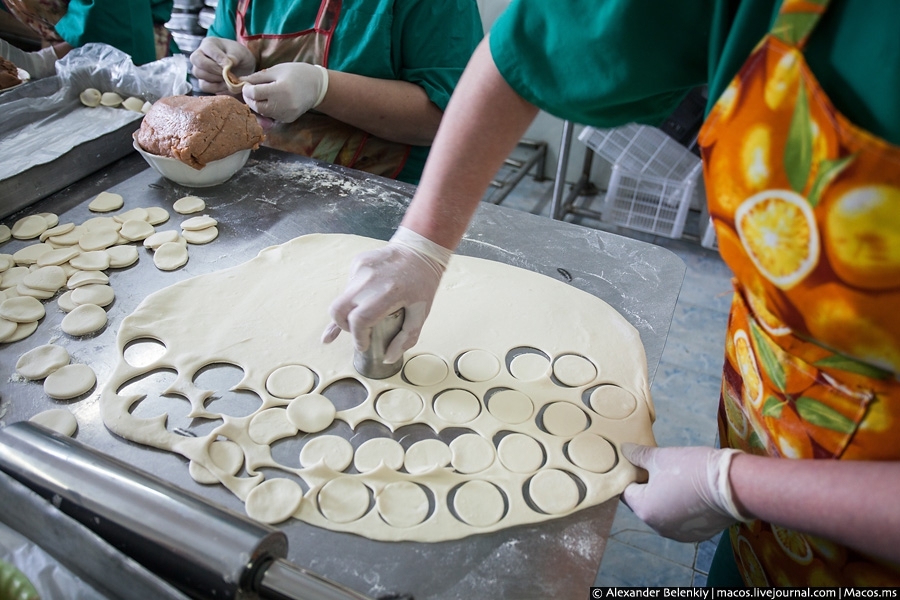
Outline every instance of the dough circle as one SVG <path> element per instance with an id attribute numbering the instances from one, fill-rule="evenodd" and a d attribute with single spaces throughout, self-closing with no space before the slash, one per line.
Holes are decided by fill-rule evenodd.
<path id="1" fill-rule="evenodd" d="M 450 372 L 446 364 L 440 357 L 430 354 L 421 354 L 410 359 L 405 365 L 403 369 L 403 373 L 407 380 L 414 385 L 424 387 L 435 385 L 443 381 Z"/>
<path id="2" fill-rule="evenodd" d="M 266 380 L 266 388 L 269 393 L 276 397 L 284 399 L 292 399 L 310 392 L 315 384 L 315 375 L 308 367 L 301 365 L 286 365 L 273 371 Z"/>
<path id="3" fill-rule="evenodd" d="M 124 200 L 122 196 L 118 194 L 104 191 L 97 195 L 88 205 L 89 210 L 93 212 L 111 212 L 120 209 L 124 204 Z M 82 93 L 87 93 L 87 89 Z"/>
<path id="4" fill-rule="evenodd" d="M 404 466 L 407 472 L 413 475 L 422 473 L 447 466 L 451 460 L 451 452 L 449 446 L 440 440 L 432 439 L 426 439 L 415 443 L 407 449 L 404 462 Z"/>
<path id="5" fill-rule="evenodd" d="M 313 393 L 303 395 L 292 400 L 288 405 L 286 411 L 288 420 L 299 430 L 309 433 L 314 433 L 324 430 L 333 423 L 336 412 L 335 407 L 331 401 L 323 395 Z"/>
<path id="6" fill-rule="evenodd" d="M 89 391 L 96 384 L 96 376 L 93 370 L 87 365 L 74 363 L 62 367 L 47 376 L 44 382 L 44 392 L 53 399 L 64 400 L 77 397 Z"/>
<path id="7" fill-rule="evenodd" d="M 181 228 L 186 231 L 193 230 L 200 230 L 217 226 L 217 220 L 204 214 L 203 216 L 193 217 L 186 220 L 181 223 Z"/>
<path id="8" fill-rule="evenodd" d="M 24 276 L 22 280 L 23 284 L 31 288 L 54 293 L 66 284 L 66 275 L 64 270 L 59 266 L 52 265 L 40 267 Z"/>
<path id="9" fill-rule="evenodd" d="M 394 388 L 384 392 L 376 399 L 375 406 L 377 413 L 388 422 L 392 424 L 409 422 L 416 418 L 421 412 L 424 407 L 424 403 L 420 395 L 413 390 L 401 388 Z"/>
<path id="10" fill-rule="evenodd" d="M 77 306 L 63 318 L 60 327 L 63 332 L 73 336 L 81 336 L 96 332 L 103 328 L 107 323 L 107 313 L 103 308 L 94 304 L 83 304 Z"/>
<path id="11" fill-rule="evenodd" d="M 35 298 L 28 296 L 16 296 L 18 297 L 8 298 L 0 304 L 0 317 L 13 322 L 22 324 L 37 321 L 45 316 L 45 310 L 43 304 Z"/>
<path id="12" fill-rule="evenodd" d="M 37 320 L 29 323 L 22 323 L 18 324 L 15 331 L 9 336 L 2 341 L 8 343 L 15 342 L 28 337 L 35 332 L 38 326 Z"/>
<path id="13" fill-rule="evenodd" d="M 119 234 L 128 241 L 141 241 L 155 233 L 155 228 L 145 220 L 131 219 L 123 223 Z"/>
<path id="14" fill-rule="evenodd" d="M 336 523 L 347 523 L 358 520 L 368 511 L 370 503 L 369 488 L 359 480 L 348 477 L 343 477 L 330 480 L 323 486 L 318 495 L 319 508 L 323 515 L 329 520 Z"/>
<path id="15" fill-rule="evenodd" d="M 162 231 L 158 231 L 144 239 L 142 243 L 144 247 L 155 251 L 163 244 L 169 242 L 178 242 L 182 235 L 176 230 L 164 230 Z"/>
<path id="16" fill-rule="evenodd" d="M 168 242 L 161 245 L 156 251 L 154 255 L 154 263 L 159 270 L 168 271 L 178 269 L 188 262 L 188 250 L 178 242 Z"/>
<path id="17" fill-rule="evenodd" d="M 269 524 L 279 523 L 291 517 L 300 507 L 304 494 L 302 489 L 297 483 L 284 478 L 268 479 L 251 490 L 246 499 L 245 509 L 248 516 L 257 521 Z"/>
<path id="18" fill-rule="evenodd" d="M 399 443 L 390 438 L 379 437 L 368 440 L 359 446 L 356 450 L 353 464 L 360 473 L 372 471 L 382 464 L 393 470 L 398 470 L 404 465 L 404 449 Z"/>
<path id="19" fill-rule="evenodd" d="M 548 405 L 543 413 L 542 421 L 545 430 L 553 435 L 561 437 L 571 437 L 585 429 L 589 425 L 587 415 L 582 410 L 572 403 L 563 401 L 559 401 Z"/>
<path id="20" fill-rule="evenodd" d="M 69 364 L 70 356 L 66 348 L 53 344 L 46 344 L 37 347 L 21 355 L 16 364 L 16 371 L 23 377 L 30 380 L 42 380 L 55 371 Z"/>
<path id="21" fill-rule="evenodd" d="M 428 513 L 429 506 L 428 497 L 422 488 L 412 482 L 404 481 L 397 481 L 387 485 L 376 497 L 376 507 L 383 520 L 393 527 L 403 528 L 415 526 L 424 521 Z"/>
<path id="22" fill-rule="evenodd" d="M 214 464 L 227 474 L 234 475 L 239 471 L 244 459 L 243 451 L 239 445 L 230 440 L 216 440 L 210 444 L 208 451 L 210 458 Z M 195 461 L 189 461 L 189 473 L 194 480 L 203 484 L 214 484 L 219 483 L 219 479 L 203 466 Z"/>
<path id="23" fill-rule="evenodd" d="M 250 421 L 247 432 L 251 440 L 262 445 L 267 445 L 277 440 L 296 435 L 298 429 L 289 419 L 284 408 L 272 408 L 261 411 L 255 414 Z"/>
<path id="24" fill-rule="evenodd" d="M 173 209 L 178 213 L 184 215 L 203 211 L 206 207 L 205 201 L 197 196 L 190 195 L 180 198 L 173 203 Z"/>
<path id="25" fill-rule="evenodd" d="M 49 266 L 54 265 L 59 266 L 64 264 L 80 254 L 80 249 L 76 247 L 63 247 L 46 253 L 41 256 L 36 263 L 40 266 Z"/>
<path id="26" fill-rule="evenodd" d="M 573 478 L 563 471 L 556 469 L 547 469 L 539 472 L 531 479 L 528 485 L 528 489 L 531 499 L 538 508 L 547 514 L 558 514 L 567 512 L 576 507 L 579 501 L 579 489 Z"/>
<path id="27" fill-rule="evenodd" d="M 568 354 L 557 358 L 553 365 L 553 372 L 555 377 L 564 384 L 571 387 L 576 387 L 588 384 L 597 376 L 597 369 L 593 363 L 580 355 Z"/>
<path id="28" fill-rule="evenodd" d="M 107 248 L 106 252 L 109 258 L 108 265 L 109 268 L 123 268 L 135 263 L 139 258 L 138 250 L 134 246 L 128 245 L 122 245 Z"/>
<path id="29" fill-rule="evenodd" d="M 306 442 L 300 452 L 299 459 L 302 466 L 308 468 L 322 461 L 326 466 L 337 472 L 342 472 L 353 462 L 354 450 L 350 442 L 340 436 L 330 435 L 320 435 Z"/>
<path id="30" fill-rule="evenodd" d="M 574 437 L 568 444 L 567 450 L 569 458 L 574 465 L 591 472 L 598 473 L 604 473 L 615 467 L 616 457 L 616 451 L 609 441 L 598 435 L 588 432 L 582 432 Z"/>
<path id="31" fill-rule="evenodd" d="M 461 376 L 469 381 L 476 382 L 481 382 L 490 380 L 497 376 L 500 372 L 501 364 L 498 358 L 488 351 L 476 349 L 466 352 L 460 356 L 457 362 L 457 368 Z"/>
<path id="32" fill-rule="evenodd" d="M 509 368 L 511 373 L 517 380 L 530 382 L 540 380 L 550 372 L 550 362 L 548 358 L 542 354 L 531 352 L 527 352 L 516 356 L 511 360 Z"/>
<path id="33" fill-rule="evenodd" d="M 456 513 L 467 524 L 477 527 L 488 527 L 500 521 L 504 514 L 506 504 L 502 494 L 493 484 L 480 480 L 471 480 L 461 485 L 456 491 L 453 501 L 453 506 Z"/>
<path id="34" fill-rule="evenodd" d="M 513 425 L 522 423 L 531 418 L 534 412 L 534 407 L 533 403 L 529 397 L 520 391 L 507 389 L 499 391 L 490 396 L 487 404 L 489 412 L 500 421 Z"/>
<path id="35" fill-rule="evenodd" d="M 637 407 L 637 400 L 630 392 L 618 386 L 612 385 L 601 385 L 594 390 L 590 396 L 589 401 L 591 408 L 601 416 L 610 419 L 618 420 L 623 419 L 631 415 Z"/>
<path id="36" fill-rule="evenodd" d="M 526 474 L 535 472 L 541 467 L 544 461 L 544 453 L 540 443 L 530 436 L 519 433 L 512 433 L 503 437 L 498 446 L 498 457 L 503 465 L 512 472 Z"/>
<path id="37" fill-rule="evenodd" d="M 479 415 L 481 407 L 481 403 L 476 395 L 466 390 L 460 389 L 452 389 L 441 393 L 435 398 L 434 405 L 434 411 L 436 415 L 446 422 L 453 424 L 462 424 L 467 423 L 473 420 Z"/>
<path id="38" fill-rule="evenodd" d="M 451 464 L 456 471 L 466 474 L 476 473 L 487 469 L 494 461 L 495 454 L 494 449 L 489 441 L 477 434 L 462 434 L 453 440 L 449 445 L 451 452 Z"/>
<path id="39" fill-rule="evenodd" d="M 87 271 L 95 270 L 100 271 L 106 270 L 110 265 L 110 255 L 107 250 L 97 250 L 82 253 L 70 260 L 69 263 L 74 268 Z"/>
<path id="40" fill-rule="evenodd" d="M 82 236 L 78 242 L 78 247 L 87 252 L 104 250 L 117 244 L 119 237 L 119 232 L 112 229 L 101 229 L 96 231 L 90 231 Z"/>
<path id="41" fill-rule="evenodd" d="M 13 335 L 18 327 L 18 324 L 12 321 L 6 319 L 0 318 L 0 342 L 3 342 Z"/>
<path id="42" fill-rule="evenodd" d="M 16 221 L 11 229 L 11 233 L 13 238 L 25 240 L 36 238 L 48 229 L 47 221 L 42 217 L 38 215 L 30 215 Z"/>
<path id="43" fill-rule="evenodd" d="M 72 290 L 71 300 L 75 305 L 93 304 L 101 307 L 105 307 L 112 303 L 115 298 L 115 293 L 112 287 L 108 285 L 92 284 L 79 287 Z"/>
<path id="44" fill-rule="evenodd" d="M 58 408 L 43 411 L 30 418 L 29 421 L 46 427 L 56 432 L 66 436 L 72 436 L 77 429 L 77 420 L 73 414 L 67 409 L 63 408 Z"/>
<path id="45" fill-rule="evenodd" d="M 218 237 L 219 231 L 217 227 L 213 226 L 198 230 L 183 230 L 182 234 L 184 239 L 190 244 L 199 245 L 206 244 L 214 240 Z"/>

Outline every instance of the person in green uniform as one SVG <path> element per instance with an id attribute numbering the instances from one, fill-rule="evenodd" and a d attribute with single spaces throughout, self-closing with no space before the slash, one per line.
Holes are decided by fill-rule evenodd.
<path id="1" fill-rule="evenodd" d="M 200 47 L 192 55 L 193 71 L 203 92 L 228 93 L 222 70 L 227 66 L 243 83 L 241 93 L 248 106 L 264 118 L 269 146 L 409 182 L 417 182 L 431 143 L 449 98 L 474 48 L 484 35 L 476 0 L 452 0 L 444 2 L 420 2 L 412 0 L 302 0 L 222 0 L 217 6 L 215 19 Z"/>
<path id="2" fill-rule="evenodd" d="M 135 64 L 140 65 L 165 57 L 170 52 L 170 36 L 164 25 L 170 18 L 173 8 L 173 0 L 35 0 L 1 0 L 12 15 L 35 31 L 46 46 L 39 51 L 26 53 L 3 42 L 3 56 L 27 71 L 35 79 L 53 75 L 55 71 L 55 61 L 64 56 L 73 48 L 94 42 L 106 43 L 130 55 Z"/>
<path id="3" fill-rule="evenodd" d="M 654 448 L 624 444 L 621 455 L 649 472 L 649 482 L 626 487 L 622 500 L 662 535 L 683 541 L 707 540 L 727 528 L 709 582 L 722 584 L 727 563 L 752 585 L 895 585 L 900 583 L 900 521 L 900 447 L 896 429 L 900 418 L 900 328 L 896 314 L 900 265 L 900 78 L 900 4 L 891 0 L 792 0 L 692 1 L 574 0 L 554 4 L 543 0 L 513 0 L 474 54 L 448 106 L 416 194 L 395 235 L 385 247 L 355 257 L 347 287 L 331 306 L 332 323 L 322 335 L 326 344 L 348 330 L 358 351 L 367 349 L 373 325 L 402 306 L 407 310 L 403 328 L 387 349 L 384 362 L 395 362 L 416 343 L 446 266 L 493 176 L 540 110 L 587 126 L 612 127 L 632 122 L 657 125 L 698 85 L 709 85 L 709 119 L 701 133 L 706 181 L 723 257 L 736 274 L 736 292 L 729 329 L 720 416 L 720 440 L 731 448 Z M 728 197 L 728 185 L 745 185 L 740 171 L 713 162 L 720 156 L 761 160 L 771 194 Z M 760 206 L 782 211 L 759 240 L 751 228 L 740 229 Z M 763 257 L 752 252 L 768 242 L 778 242 L 778 251 Z M 787 235 L 779 230 L 791 214 L 800 225 Z M 766 269 L 772 263 L 790 268 L 780 280 Z M 786 260 L 792 246 L 799 257 L 796 269 Z M 757 124 L 762 134 L 739 135 Z"/>

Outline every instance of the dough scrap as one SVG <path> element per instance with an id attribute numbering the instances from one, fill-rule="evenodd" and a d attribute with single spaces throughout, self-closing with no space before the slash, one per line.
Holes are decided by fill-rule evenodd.
<path id="1" fill-rule="evenodd" d="M 308 496 L 292 513 L 294 517 L 318 526 L 387 541 L 440 541 L 555 518 L 611 499 L 637 478 L 637 469 L 622 459 L 604 474 L 591 471 L 579 456 L 584 432 L 608 440 L 616 452 L 623 441 L 653 444 L 651 402 L 641 338 L 625 319 L 606 304 L 572 286 L 541 275 L 490 261 L 456 255 L 444 275 L 428 321 L 406 363 L 426 355 L 439 376 L 409 379 L 408 364 L 398 375 L 380 381 L 361 378 L 352 365 L 352 340 L 343 336 L 325 346 L 318 341 L 328 319 L 328 306 L 343 289 L 353 256 L 383 246 L 384 242 L 346 235 L 311 235 L 262 251 L 257 258 L 232 268 L 182 281 L 150 295 L 120 326 L 117 346 L 123 350 L 131 341 L 154 339 L 166 350 L 155 361 L 129 364 L 122 355 L 101 394 L 102 420 L 112 432 L 133 441 L 174 452 L 203 467 L 246 504 L 251 492 L 280 473 L 301 479 Z M 116 392 L 128 382 L 162 367 L 177 373 L 180 380 L 190 383 L 198 370 L 214 361 L 239 366 L 244 373 L 239 387 L 262 399 L 257 412 L 215 427 L 195 439 L 169 432 L 159 420 L 137 419 L 129 412 L 134 401 Z M 332 426 L 316 434 L 301 432 L 287 417 L 288 398 L 275 397 L 267 388 L 268 377 L 279 368 L 299 364 L 316 372 L 312 394 L 326 395 L 333 382 L 353 380 L 365 395 L 347 408 L 336 400 Z M 368 487 L 376 506 L 352 522 L 340 523 L 328 519 L 319 503 L 321 488 L 336 478 L 350 478 Z M 475 479 L 495 485 L 507 507 L 497 522 L 483 526 L 464 523 L 453 503 L 459 487 Z M 470 392 L 481 404 L 477 417 L 464 424 L 452 424 L 434 411 L 434 398 L 452 388 Z M 634 397 L 635 409 L 622 419 L 607 419 L 582 399 L 606 384 L 621 388 Z M 378 398 L 391 389 L 411 390 L 423 397 L 423 409 L 410 421 L 391 423 L 378 410 Z M 584 356 L 603 373 L 581 387 L 565 386 L 551 371 L 553 362 L 566 355 Z M 547 405 L 564 401 L 581 412 L 586 427 L 570 438 L 543 430 Z M 535 472 L 517 473 L 505 465 L 512 462 L 499 445 L 514 447 L 514 433 L 530 437 L 541 446 L 543 462 Z M 212 441 L 226 438 L 242 448 L 246 468 L 232 475 L 213 463 L 209 450 Z M 532 347 L 543 361 L 541 376 L 527 381 L 514 376 L 504 362 Z M 280 439 L 301 440 L 300 466 L 279 464 L 258 440 Z M 494 377 L 463 376 L 464 355 L 477 350 L 496 357 L 500 365 Z M 185 394 L 196 414 L 209 414 L 208 393 L 185 385 Z M 417 518 L 392 517 L 403 508 L 403 489 L 416 498 Z M 348 440 L 367 439 L 354 453 Z M 367 424 L 383 427 L 385 432 L 373 435 Z M 546 483 L 562 475 L 559 490 Z M 367 446 L 376 442 L 386 447 L 386 453 Z M 547 310 L 548 306 L 566 306 L 564 311 Z"/>

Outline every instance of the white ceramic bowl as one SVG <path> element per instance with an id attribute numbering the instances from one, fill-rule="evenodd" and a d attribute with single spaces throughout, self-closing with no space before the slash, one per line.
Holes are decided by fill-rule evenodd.
<path id="1" fill-rule="evenodd" d="M 210 162 L 200 170 L 196 169 L 176 159 L 151 154 L 142 149 L 136 140 L 133 140 L 133 146 L 141 155 L 151 167 L 164 177 L 178 184 L 189 187 L 208 187 L 218 185 L 228 180 L 247 163 L 250 153 L 250 149 L 243 150 L 221 159 Z"/>

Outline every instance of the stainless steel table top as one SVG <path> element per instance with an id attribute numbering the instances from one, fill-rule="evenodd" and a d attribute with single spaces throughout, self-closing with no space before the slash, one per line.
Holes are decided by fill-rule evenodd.
<path id="1" fill-rule="evenodd" d="M 135 153 L 4 220 L 9 225 L 28 213 L 53 212 L 64 222 L 80 223 L 93 216 L 86 204 L 104 189 L 122 194 L 128 207 L 163 206 L 173 216 L 157 229 L 175 229 L 183 218 L 172 210 L 172 202 L 185 195 L 198 195 L 206 201 L 208 213 L 219 221 L 220 237 L 208 245 L 190 247 L 188 265 L 171 273 L 155 269 L 150 252 L 140 247 L 141 259 L 132 267 L 109 272 L 116 299 L 108 308 L 109 325 L 100 333 L 86 338 L 70 338 L 58 329 L 63 316 L 52 299 L 45 302 L 47 312 L 36 333 L 24 340 L 0 346 L 0 399 L 0 422 L 12 423 L 53 407 L 67 406 L 79 420 L 78 440 L 242 513 L 241 501 L 219 486 L 202 486 L 191 480 L 183 458 L 119 439 L 105 429 L 99 415 L 99 392 L 117 362 L 115 339 L 119 324 L 147 294 L 183 279 L 233 266 L 254 257 L 260 250 L 308 233 L 351 233 L 387 240 L 399 223 L 415 188 L 409 185 L 263 148 L 255 153 L 243 170 L 225 185 L 203 189 L 187 189 L 162 179 Z M 373 597 L 402 592 L 420 598 L 526 597 L 583 597 L 597 572 L 618 501 L 614 500 L 550 522 L 435 544 L 377 542 L 349 534 L 326 531 L 295 520 L 280 525 L 290 539 L 290 561 Z M 641 332 L 652 380 L 660 359 L 685 270 L 683 262 L 668 250 L 639 241 L 488 204 L 482 204 L 457 252 L 514 265 L 563 280 L 610 303 Z M 66 346 L 74 361 L 90 364 L 98 376 L 98 387 L 76 401 L 57 402 L 44 395 L 41 382 L 23 382 L 13 376 L 18 357 L 33 347 L 51 342 Z M 11 253 L 32 242 L 13 240 L 0 247 L 0 252 Z"/>

